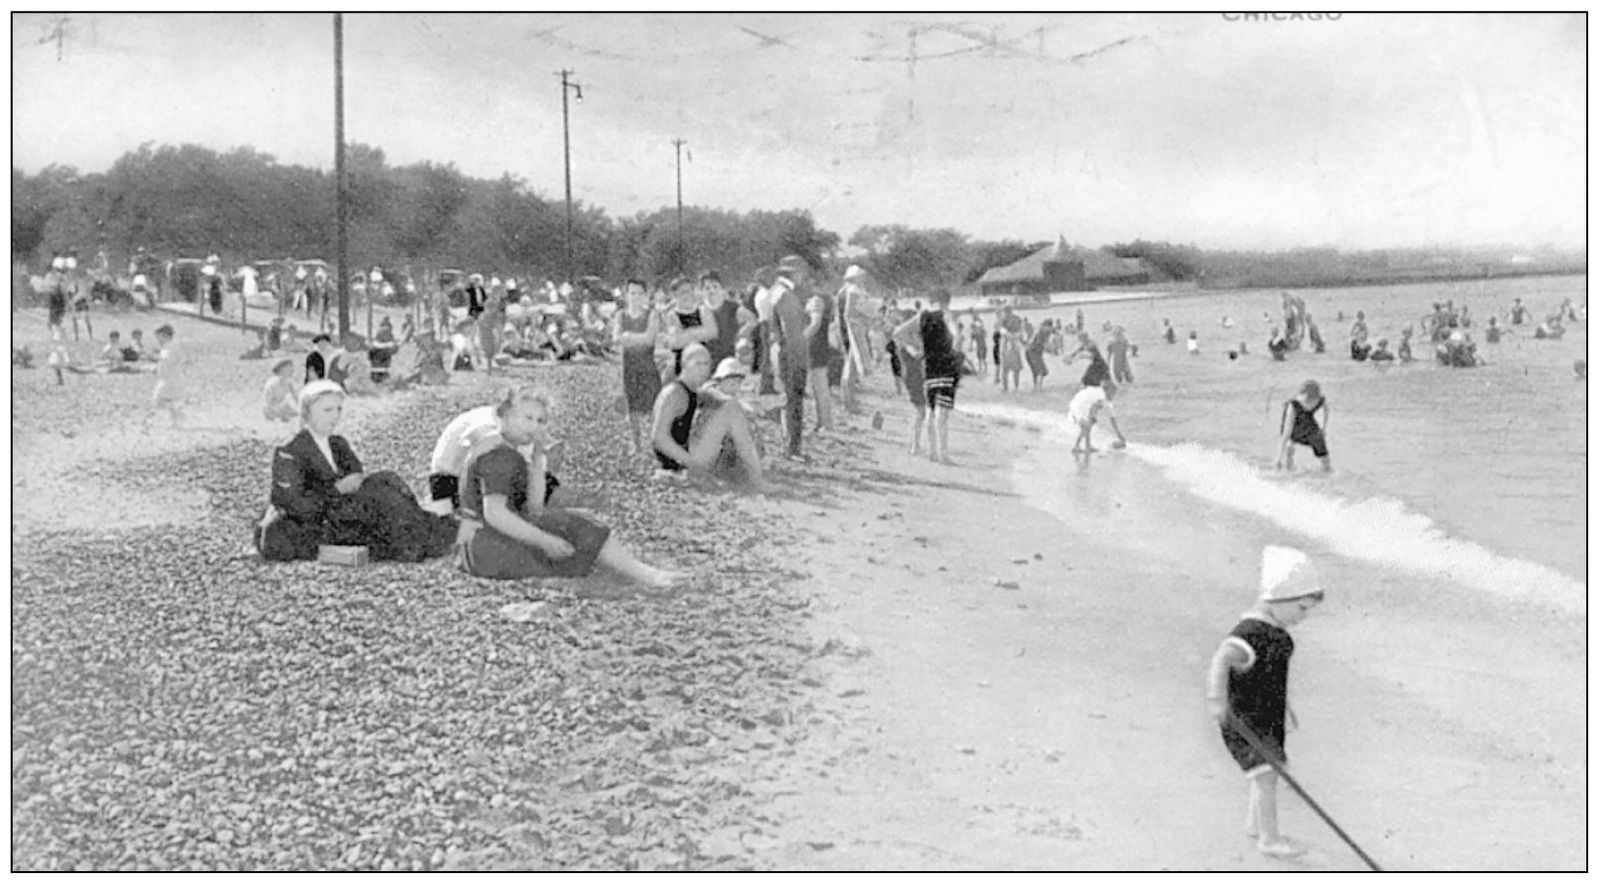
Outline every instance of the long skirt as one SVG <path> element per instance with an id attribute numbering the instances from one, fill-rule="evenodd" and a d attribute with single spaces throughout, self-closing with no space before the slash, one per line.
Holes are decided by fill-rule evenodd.
<path id="1" fill-rule="evenodd" d="M 300 521 L 282 516 L 269 523 L 256 537 L 258 550 L 267 561 L 316 560 L 319 545 L 367 546 L 373 560 L 419 561 L 449 554 L 458 531 L 455 519 L 438 517 L 420 508 L 410 488 L 397 474 L 388 471 L 371 474 L 355 493 L 342 495 L 316 517 Z"/>
<path id="2" fill-rule="evenodd" d="M 574 553 L 556 561 L 539 549 L 485 526 L 480 526 L 463 546 L 462 567 L 476 577 L 496 579 L 515 579 L 557 577 L 583 577 L 591 573 L 599 553 L 611 533 L 608 526 L 581 513 L 560 509 L 548 509 L 528 522 L 544 531 L 558 536 L 573 546 Z"/>

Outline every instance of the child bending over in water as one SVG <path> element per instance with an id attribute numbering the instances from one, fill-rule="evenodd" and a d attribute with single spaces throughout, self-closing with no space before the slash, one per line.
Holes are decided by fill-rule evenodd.
<path id="1" fill-rule="evenodd" d="M 1295 444 L 1309 446 L 1320 461 L 1325 472 L 1332 472 L 1325 440 L 1325 432 L 1329 411 L 1317 381 L 1307 380 L 1301 385 L 1298 395 L 1286 402 L 1280 425 L 1280 448 L 1276 465 L 1277 469 L 1292 469 Z M 1322 424 L 1318 424 L 1316 414 L 1320 409 L 1323 413 Z"/>
<path id="2" fill-rule="evenodd" d="M 1108 413 L 1112 429 L 1118 438 L 1112 447 L 1119 449 L 1126 446 L 1125 439 L 1119 427 L 1111 400 L 1116 395 L 1117 386 L 1108 379 L 1098 386 L 1083 386 L 1070 401 L 1069 417 L 1079 431 L 1073 446 L 1074 453 L 1084 450 L 1092 453 L 1095 449 L 1091 442 L 1091 431 L 1101 411 Z"/>

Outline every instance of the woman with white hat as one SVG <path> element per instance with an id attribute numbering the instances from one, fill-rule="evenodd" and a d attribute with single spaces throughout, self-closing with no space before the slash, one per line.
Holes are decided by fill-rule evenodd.
<path id="1" fill-rule="evenodd" d="M 367 546 L 373 559 L 416 561 L 448 553 L 456 531 L 456 525 L 420 510 L 408 485 L 393 472 L 368 473 L 347 439 L 335 433 L 342 415 L 346 394 L 339 384 L 326 380 L 307 382 L 298 397 L 303 429 L 274 451 L 269 508 L 255 535 L 257 548 L 266 560 L 316 560 L 320 545 Z"/>

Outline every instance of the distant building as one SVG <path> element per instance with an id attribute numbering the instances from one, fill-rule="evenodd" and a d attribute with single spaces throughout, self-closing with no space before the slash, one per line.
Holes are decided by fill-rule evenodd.
<path id="1" fill-rule="evenodd" d="M 1152 268 L 1141 259 L 1117 257 L 1105 251 L 1070 247 L 1062 235 L 1057 242 L 1006 266 L 990 268 L 976 282 L 983 296 L 1042 301 L 1049 293 L 1092 290 L 1097 286 L 1144 284 L 1152 279 Z"/>
<path id="2" fill-rule="evenodd" d="M 1058 242 L 1006 266 L 989 268 L 976 282 L 983 296 L 1030 300 L 1045 299 L 1049 293 L 1064 291 L 1082 291 L 1091 289 L 1084 275 L 1083 262 L 1077 259 L 1062 236 Z"/>

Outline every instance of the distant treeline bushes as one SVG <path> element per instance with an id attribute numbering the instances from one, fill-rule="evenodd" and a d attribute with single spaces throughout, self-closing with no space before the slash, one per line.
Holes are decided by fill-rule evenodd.
<path id="1" fill-rule="evenodd" d="M 40 271 L 53 253 L 76 248 L 84 266 L 104 247 L 117 272 L 138 246 L 161 258 L 219 256 L 228 264 L 281 258 L 334 260 L 336 248 L 333 173 L 276 162 L 272 156 L 246 147 L 222 153 L 194 145 L 145 145 L 120 157 L 107 172 L 82 175 L 69 166 L 50 166 L 31 176 L 12 169 L 12 258 Z M 835 271 L 857 261 L 887 290 L 925 291 L 941 286 L 962 291 L 991 267 L 1013 263 L 1050 243 L 976 240 L 952 229 L 916 229 L 899 225 L 864 225 L 847 240 L 852 258 L 843 255 L 839 235 L 818 227 L 808 210 L 739 212 L 687 206 L 679 236 L 674 206 L 616 219 L 597 207 L 577 201 L 574 213 L 573 256 L 576 277 L 595 274 L 614 284 L 630 275 L 661 281 L 671 275 L 717 268 L 733 286 L 785 254 L 797 253 Z M 495 180 L 469 177 L 450 164 L 388 165 L 379 148 L 355 143 L 348 148 L 348 252 L 350 267 L 481 270 L 560 280 L 566 272 L 565 203 L 539 195 L 522 179 L 507 174 Z M 1316 247 L 1275 252 L 1219 251 L 1142 239 L 1103 246 L 1106 252 L 1147 262 L 1154 282 L 1195 282 L 1208 287 L 1360 284 L 1420 279 L 1584 270 L 1584 253 L 1446 250 L 1431 248 L 1348 251 Z"/>

